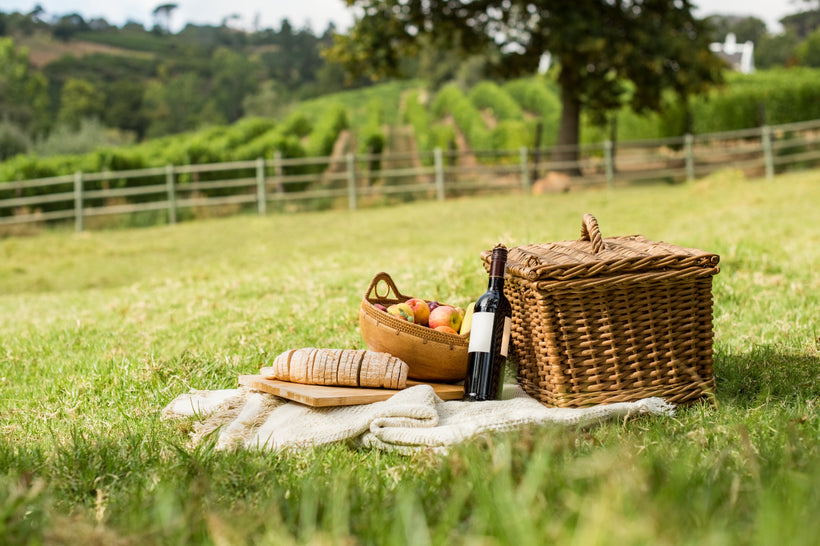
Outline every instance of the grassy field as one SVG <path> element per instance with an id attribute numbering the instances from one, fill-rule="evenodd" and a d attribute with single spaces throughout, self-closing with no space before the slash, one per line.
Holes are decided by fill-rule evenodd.
<path id="1" fill-rule="evenodd" d="M 393 208 L 210 220 L 165 227 L 81 233 L 57 232 L 0 240 L 0 544 L 580 544 L 733 544 L 815 545 L 820 532 L 820 275 L 819 172 L 784 175 L 772 181 L 745 180 L 728 171 L 693 184 L 544 196 L 501 196 L 409 204 Z M 187 389 L 234 388 L 238 374 L 251 373 L 284 349 L 305 346 L 361 348 L 356 309 L 373 274 L 387 270 L 403 292 L 464 305 L 483 291 L 487 281 L 477 255 L 499 240 L 510 245 L 577 238 L 584 212 L 596 214 L 604 235 L 636 234 L 720 253 L 722 270 L 714 284 L 717 407 L 701 404 L 678 409 L 673 418 L 641 418 L 583 430 L 545 427 L 478 439 L 443 455 L 402 456 L 339 445 L 293 453 L 215 452 L 211 445 L 187 446 L 191 423 L 162 421 L 159 410 Z"/>

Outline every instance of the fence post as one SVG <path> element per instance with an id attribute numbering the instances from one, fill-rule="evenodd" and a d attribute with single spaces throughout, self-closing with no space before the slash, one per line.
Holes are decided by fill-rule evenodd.
<path id="1" fill-rule="evenodd" d="M 766 125 L 761 128 L 762 147 L 764 153 L 765 175 L 767 179 L 772 179 L 774 175 L 774 169 L 773 152 L 771 136 L 771 126 Z"/>
<path id="2" fill-rule="evenodd" d="M 174 224 L 177 222 L 176 208 L 176 201 L 175 182 L 174 169 L 173 165 L 166 165 L 166 186 L 168 205 L 168 219 L 169 223 Z"/>
<path id="3" fill-rule="evenodd" d="M 525 192 L 529 192 L 531 184 L 528 161 L 528 150 L 526 146 L 522 146 L 520 149 L 521 180 L 522 184 L 522 190 Z"/>
<path id="4" fill-rule="evenodd" d="M 257 198 L 258 212 L 259 215 L 266 215 L 266 203 L 267 199 L 266 194 L 265 165 L 264 159 L 260 157 L 256 161 Z"/>
<path id="5" fill-rule="evenodd" d="M 355 155 L 352 153 L 347 153 L 347 168 L 348 190 L 348 195 L 349 209 L 354 211 L 357 207 L 356 183 L 355 162 Z"/>
<path id="6" fill-rule="evenodd" d="M 438 201 L 443 201 L 445 198 L 444 175 L 443 166 L 443 157 L 441 148 L 437 147 L 434 150 L 435 179 L 435 183 L 437 196 Z"/>
<path id="7" fill-rule="evenodd" d="M 83 232 L 83 176 L 81 171 L 76 171 L 74 177 L 74 195 L 75 217 L 75 232 Z"/>
<path id="8" fill-rule="evenodd" d="M 278 193 L 284 193 L 284 188 L 282 180 L 283 174 L 282 158 L 282 154 L 280 150 L 276 150 L 274 153 L 274 174 Z"/>
<path id="9" fill-rule="evenodd" d="M 609 188 L 614 188 L 614 176 L 613 153 L 613 141 L 608 139 L 604 141 L 604 148 L 605 170 L 607 183 Z"/>
<path id="10" fill-rule="evenodd" d="M 687 181 L 693 181 L 695 178 L 694 151 L 694 138 L 692 134 L 688 133 L 684 135 L 684 143 L 685 163 L 686 175 Z"/>

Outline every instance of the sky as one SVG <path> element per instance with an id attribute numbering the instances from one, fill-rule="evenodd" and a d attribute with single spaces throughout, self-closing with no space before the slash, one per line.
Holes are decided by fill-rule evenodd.
<path id="1" fill-rule="evenodd" d="M 227 17 L 236 14 L 240 18 L 232 19 L 231 24 L 251 29 L 256 21 L 263 28 L 279 28 L 282 20 L 286 17 L 294 28 L 310 27 L 315 33 L 322 33 L 331 21 L 340 30 L 346 30 L 353 22 L 352 12 L 343 0 L 229 0 L 178 0 L 173 2 L 178 5 L 171 18 L 171 28 L 174 32 L 180 30 L 186 23 L 219 25 Z M 153 23 L 152 11 L 159 5 L 170 2 L 166 0 L 0 0 L 0 11 L 7 12 L 17 11 L 28 13 L 38 4 L 42 6 L 48 15 L 63 15 L 77 12 L 86 20 L 103 16 L 110 24 L 121 26 L 131 19 L 150 27 Z M 784 16 L 799 11 L 801 0 L 693 0 L 695 16 L 702 17 L 714 14 L 733 15 L 753 15 L 764 21 L 771 32 L 779 33 L 782 29 L 777 21 Z"/>

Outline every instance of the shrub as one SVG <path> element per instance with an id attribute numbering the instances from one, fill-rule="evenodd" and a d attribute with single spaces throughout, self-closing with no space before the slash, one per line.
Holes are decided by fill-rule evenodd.
<path id="1" fill-rule="evenodd" d="M 93 152 L 100 147 L 109 146 L 127 146 L 134 142 L 134 134 L 107 128 L 99 120 L 86 118 L 80 121 L 76 129 L 69 124 L 60 124 L 52 130 L 48 136 L 35 145 L 35 149 L 38 154 L 45 157 L 49 156 L 73 154 L 85 154 Z"/>
<path id="2" fill-rule="evenodd" d="M 452 116 L 455 122 L 473 149 L 492 149 L 492 135 L 483 120 L 479 111 L 456 84 L 448 84 L 438 92 L 432 106 L 434 115 L 441 118 L 448 114 Z"/>
<path id="3" fill-rule="evenodd" d="M 417 90 L 408 91 L 405 96 L 403 117 L 402 121 L 412 126 L 415 136 L 418 150 L 428 152 L 435 148 L 434 139 L 432 135 L 432 121 L 426 106 L 422 101 L 423 94 L 423 90 L 415 89 Z"/>
<path id="4" fill-rule="evenodd" d="M 317 121 L 315 126 L 309 137 L 307 148 L 308 155 L 313 157 L 320 156 L 328 156 L 332 154 L 333 147 L 340 132 L 348 127 L 346 111 L 341 105 L 333 104 L 325 110 Z"/>
<path id="5" fill-rule="evenodd" d="M 560 121 L 561 105 L 558 93 L 553 82 L 544 78 L 526 78 L 512 81 L 504 85 L 504 90 L 526 111 L 530 113 L 541 121 L 542 128 L 541 139 L 541 146 L 553 145 L 556 140 L 557 131 Z"/>
<path id="6" fill-rule="evenodd" d="M 359 152 L 378 154 L 382 152 L 386 143 L 386 138 L 383 126 L 383 112 L 380 101 L 372 99 L 368 102 L 367 117 L 365 124 L 360 130 L 360 139 Z"/>
<path id="7" fill-rule="evenodd" d="M 694 132 L 699 133 L 735 130 L 756 127 L 762 124 L 782 124 L 813 119 L 820 119 L 820 70 L 805 68 L 763 70 L 752 75 L 732 74 L 726 87 L 713 92 L 706 97 L 700 97 L 692 101 Z"/>
<path id="8" fill-rule="evenodd" d="M 288 116 L 282 124 L 281 133 L 293 135 L 299 138 L 307 137 L 313 130 L 313 125 L 306 115 L 301 112 L 294 112 Z"/>
<path id="9" fill-rule="evenodd" d="M 487 109 L 491 110 L 496 119 L 500 121 L 507 120 L 519 120 L 523 119 L 523 112 L 521 108 L 514 98 L 506 91 L 493 82 L 489 81 L 482 81 L 470 90 L 469 97 L 473 104 L 480 109 Z"/>
<path id="10" fill-rule="evenodd" d="M 20 126 L 12 122 L 5 120 L 0 120 L 0 162 L 16 155 L 28 152 L 32 144 L 28 136 Z"/>
<path id="11" fill-rule="evenodd" d="M 276 151 L 279 151 L 283 157 L 289 158 L 296 157 L 304 157 L 306 154 L 304 148 L 296 135 L 283 133 L 280 126 L 270 130 L 260 135 L 248 142 L 238 147 L 234 151 L 234 159 L 248 159 L 263 158 L 272 159 Z"/>
<path id="12" fill-rule="evenodd" d="M 534 142 L 535 123 L 521 120 L 503 120 L 493 129 L 492 134 L 493 149 L 498 150 L 517 150 L 523 147 L 532 147 Z"/>

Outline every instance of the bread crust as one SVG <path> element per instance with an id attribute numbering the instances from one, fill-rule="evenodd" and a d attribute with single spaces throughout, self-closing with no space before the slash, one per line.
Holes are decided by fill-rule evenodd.
<path id="1" fill-rule="evenodd" d="M 378 388 L 399 389 L 405 388 L 408 369 L 405 362 L 387 353 L 352 349 L 330 349 L 302 348 L 287 350 L 276 357 L 270 366 L 261 368 L 260 375 L 264 378 L 304 384 Z"/>

